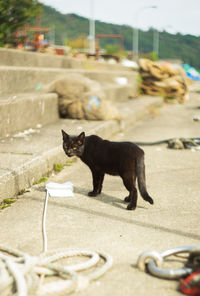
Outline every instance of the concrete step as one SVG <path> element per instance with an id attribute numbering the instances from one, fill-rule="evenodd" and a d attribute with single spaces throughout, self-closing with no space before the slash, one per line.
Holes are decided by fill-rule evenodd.
<path id="1" fill-rule="evenodd" d="M 57 94 L 53 93 L 42 93 L 37 92 L 33 93 L 26 93 L 20 94 L 16 93 L 16 95 L 11 94 L 0 97 L 0 139 L 10 136 L 24 130 L 30 129 L 34 129 L 56 121 L 59 117 L 58 98 Z M 114 102 L 123 101 L 128 98 L 129 98 L 132 93 L 132 86 L 123 86 L 110 84 L 103 88 L 106 94 L 106 98 Z"/>
<path id="2" fill-rule="evenodd" d="M 131 71 L 132 69 L 128 67 L 125 67 L 119 63 L 115 64 L 111 64 L 107 62 L 98 62 L 93 60 L 72 58 L 64 56 L 60 56 L 56 55 L 48 54 L 33 52 L 22 51 L 13 49 L 0 48 L 0 65 L 3 66 L 36 67 L 60 68 L 67 69 L 65 68 L 72 69 L 77 69 L 100 70 L 108 70 L 113 71 L 124 70 Z"/>
<path id="3" fill-rule="evenodd" d="M 106 99 L 114 101 L 123 101 L 135 95 L 136 89 L 135 77 L 136 73 L 116 71 L 118 72 L 108 71 L 93 71 L 78 69 L 80 70 L 69 70 L 49 68 L 13 67 L 9 65 L 4 67 L 0 67 L 1 74 L 0 79 L 0 138 L 3 138 L 24 130 L 32 128 L 32 129 L 54 122 L 58 119 L 58 99 L 56 94 L 48 93 L 43 93 L 46 86 L 57 78 L 67 73 L 80 73 L 90 78 L 100 82 L 106 94 Z M 120 85 L 116 82 L 119 77 L 124 77 L 127 83 L 126 85 Z"/>
<path id="4" fill-rule="evenodd" d="M 98 70 L 70 69 L 54 68 L 50 68 L 26 67 L 4 66 L 0 66 L 0 96 L 7 94 L 14 94 L 19 93 L 34 92 L 42 89 L 46 85 L 66 74 L 73 73 L 78 73 L 82 74 L 91 79 L 98 81 L 102 86 L 106 86 L 108 84 L 119 85 L 125 89 L 127 88 L 127 86 L 132 88 L 132 93 L 137 94 L 137 72 L 132 71 L 120 71 Z M 120 85 L 117 81 L 117 79 L 122 78 L 126 80 L 126 84 Z"/>
<path id="5" fill-rule="evenodd" d="M 132 84 L 122 85 L 117 85 L 113 83 L 114 84 L 108 84 L 103 86 L 103 89 L 106 95 L 106 97 L 107 99 L 116 103 L 117 102 L 124 101 L 128 99 L 137 97 L 138 93 L 137 92 L 137 86 L 133 86 Z"/>
<path id="6" fill-rule="evenodd" d="M 58 112 L 58 98 L 56 94 L 52 93 L 45 94 L 33 93 L 27 94 L 20 94 L 5 96 L 0 97 L 0 139 L 6 137 L 23 130 L 37 128 L 50 123 L 57 121 L 59 117 Z"/>
<path id="7" fill-rule="evenodd" d="M 133 126 L 137 121 L 148 115 L 151 108 L 160 107 L 162 101 L 160 98 L 150 97 L 143 97 L 141 98 L 124 102 L 119 102 L 116 104 L 120 111 L 123 115 L 124 119 L 122 123 L 115 121 L 93 121 L 79 120 L 59 119 L 54 123 L 41 127 L 38 126 L 35 130 L 28 130 L 10 137 L 0 140 L 0 201 L 6 198 L 10 198 L 15 196 L 20 192 L 30 187 L 53 169 L 55 164 L 66 164 L 67 158 L 62 149 L 62 142 L 61 129 L 65 130 L 70 134 L 77 134 L 84 130 L 88 136 L 88 134 L 97 134 L 104 138 L 108 138 L 112 135 L 121 131 L 131 125 Z M 22 112 L 20 116 L 23 116 Z"/>
<path id="8" fill-rule="evenodd" d="M 50 93 L 43 93 L 42 82 L 44 82 L 46 78 L 50 79 L 50 75 L 46 71 L 42 72 L 44 69 L 35 68 L 36 72 L 26 68 L 10 67 L 6 73 L 5 83 L 1 88 L 2 91 L 10 92 L 10 94 L 1 94 L 0 99 L 0 138 L 3 138 L 26 129 L 35 128 L 58 120 L 58 98 L 56 94 Z M 118 101 L 123 101 L 135 95 L 134 87 L 130 83 L 126 85 L 118 85 L 114 80 L 119 77 L 116 73 L 112 72 L 110 76 L 110 71 L 100 72 L 93 71 L 92 73 L 88 71 L 84 71 L 85 75 L 96 80 L 101 81 L 107 99 L 117 102 Z M 37 91 L 32 88 L 32 85 L 36 86 L 41 86 L 41 89 Z M 29 93 L 19 93 L 20 90 L 26 91 L 30 90 L 35 92 Z M 44 80 L 41 73 L 45 74 Z M 128 80 L 131 81 L 132 77 Z M 59 69 L 57 73 L 60 73 Z M 53 74 L 51 78 L 53 79 Z M 54 73 L 54 71 L 50 71 Z"/>

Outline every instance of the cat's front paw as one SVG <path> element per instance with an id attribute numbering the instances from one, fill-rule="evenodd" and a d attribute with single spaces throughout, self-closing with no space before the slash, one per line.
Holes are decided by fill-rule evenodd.
<path id="1" fill-rule="evenodd" d="M 98 193 L 94 191 L 92 191 L 88 193 L 88 196 L 90 196 L 94 197 L 98 195 Z"/>
<path id="2" fill-rule="evenodd" d="M 135 210 L 136 208 L 137 207 L 131 204 L 130 203 L 127 207 L 127 210 Z"/>

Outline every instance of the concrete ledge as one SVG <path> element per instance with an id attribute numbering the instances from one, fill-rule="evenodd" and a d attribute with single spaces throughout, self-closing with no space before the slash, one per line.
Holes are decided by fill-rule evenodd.
<path id="1" fill-rule="evenodd" d="M 65 56 L 60 56 L 56 55 L 39 53 L 33 52 L 20 51 L 20 50 L 0 48 L 0 65 L 4 66 L 35 67 L 63 68 L 75 69 L 102 70 L 109 70 L 113 71 L 120 70 L 126 70 L 128 71 L 132 69 L 119 64 L 110 64 L 106 62 L 99 62 L 91 60 L 87 60 L 74 58 L 70 58 Z"/>
<path id="2" fill-rule="evenodd" d="M 118 77 L 123 77 L 127 78 L 127 83 L 132 85 L 132 86 L 137 94 L 137 72 L 125 71 L 110 71 L 106 70 L 104 71 L 94 70 L 72 69 L 47 68 L 27 67 L 1 66 L 0 67 L 0 95 L 9 94 L 21 93 L 28 92 L 33 92 L 38 89 L 40 89 L 46 84 L 48 84 L 63 75 L 70 73 L 79 73 L 97 81 L 102 84 L 113 83 L 117 84 L 114 79 Z"/>
<path id="3" fill-rule="evenodd" d="M 77 134 L 84 130 L 87 135 L 92 134 L 97 134 L 104 138 L 109 138 L 114 134 L 119 132 L 131 125 L 133 126 L 136 122 L 149 114 L 149 109 L 159 107 L 163 104 L 161 98 L 146 97 L 117 104 L 124 117 L 124 119 L 122 123 L 115 121 L 108 121 L 104 122 L 100 121 L 70 120 L 59 120 L 53 124 L 51 124 L 40 129 L 39 133 L 31 134 L 15 138 L 9 138 L 0 142 L 0 157 L 6 161 L 1 162 L 0 173 L 0 201 L 6 198 L 16 196 L 21 191 L 30 187 L 42 177 L 52 170 L 54 165 L 59 163 L 63 164 L 66 163 L 67 159 L 62 149 L 62 143 L 61 128 L 72 134 Z"/>
<path id="4" fill-rule="evenodd" d="M 50 94 L 20 94 L 3 97 L 0 98 L 0 138 L 3 138 L 20 131 L 28 129 L 33 128 L 54 122 L 59 119 L 58 110 L 58 99 L 56 94 L 48 93 Z"/>

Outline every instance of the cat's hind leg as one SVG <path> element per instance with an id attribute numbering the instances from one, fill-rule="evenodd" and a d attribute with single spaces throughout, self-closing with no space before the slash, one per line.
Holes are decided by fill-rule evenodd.
<path id="1" fill-rule="evenodd" d="M 127 175 L 123 175 L 122 177 L 124 185 L 129 192 L 129 197 L 128 195 L 125 199 L 125 202 L 129 202 L 128 207 L 127 205 L 127 210 L 134 210 L 136 208 L 137 204 L 137 190 L 135 186 L 135 181 L 132 175 L 128 174 Z"/>

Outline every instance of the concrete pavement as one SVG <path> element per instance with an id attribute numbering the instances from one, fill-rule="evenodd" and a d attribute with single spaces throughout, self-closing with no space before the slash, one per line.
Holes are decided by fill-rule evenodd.
<path id="1" fill-rule="evenodd" d="M 87 289 L 75 294 L 83 296 L 133 295 L 142 296 L 160 295 L 179 296 L 177 281 L 161 280 L 138 270 L 136 264 L 139 255 L 145 250 L 150 249 L 160 251 L 176 246 L 187 245 L 199 245 L 200 234 L 199 229 L 199 214 L 200 210 L 199 195 L 199 186 L 200 172 L 199 167 L 200 151 L 185 150 L 181 151 L 169 150 L 164 143 L 162 146 L 145 147 L 147 187 L 156 204 L 152 206 L 146 203 L 139 197 L 137 209 L 133 211 L 127 211 L 123 199 L 127 193 L 120 178 L 109 176 L 105 177 L 102 195 L 95 198 L 88 197 L 87 193 L 92 187 L 91 175 L 88 169 L 80 160 L 56 175 L 49 178 L 47 182 L 52 181 L 62 183 L 70 180 L 74 185 L 75 191 L 75 198 L 50 198 L 48 203 L 47 222 L 48 249 L 63 248 L 83 248 L 104 251 L 113 256 L 114 262 L 113 267 L 100 280 L 89 285 Z M 32 254 L 38 254 L 42 251 L 41 221 L 43 205 L 45 194 L 45 183 L 34 186 L 9 208 L 3 210 L 0 214 L 0 231 L 1 243 L 11 246 Z M 190 102 L 185 105 L 166 105 L 161 109 L 159 114 L 153 115 L 115 136 L 113 140 L 151 141 L 175 137 L 199 137 L 200 123 L 192 120 L 192 115 L 200 115 L 200 110 L 196 108 L 200 103 L 200 94 L 192 94 Z M 165 267 L 177 266 L 173 259 L 173 262 L 169 262 Z M 88 128 L 87 134 L 93 131 Z"/>

